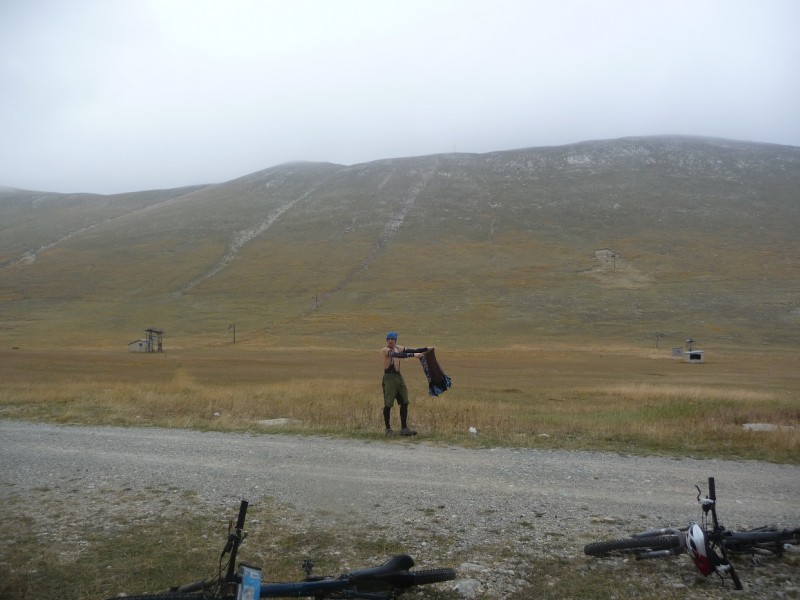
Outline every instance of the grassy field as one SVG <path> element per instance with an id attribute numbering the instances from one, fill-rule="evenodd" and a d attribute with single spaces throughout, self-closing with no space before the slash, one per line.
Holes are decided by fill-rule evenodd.
<path id="1" fill-rule="evenodd" d="M 705 364 L 688 364 L 672 357 L 669 349 L 589 348 L 547 346 L 482 350 L 439 347 L 436 352 L 454 387 L 439 398 L 429 397 L 423 371 L 416 360 L 406 360 L 403 370 L 411 393 L 410 422 L 427 441 L 474 446 L 507 446 L 612 451 L 641 454 L 750 459 L 787 463 L 800 463 L 800 377 L 794 352 L 748 353 L 708 352 Z M 197 351 L 185 349 L 151 354 L 130 354 L 124 351 L 46 351 L 0 350 L 0 417 L 83 424 L 192 428 L 204 430 L 274 432 L 377 438 L 383 436 L 380 356 L 377 348 L 368 351 L 325 348 L 244 349 L 232 345 L 214 350 Z M 775 431 L 748 431 L 742 425 L 756 422 L 781 426 Z M 276 428 L 261 421 L 287 419 Z"/>
<path id="2" fill-rule="evenodd" d="M 589 348 L 564 345 L 483 350 L 437 347 L 437 354 L 454 387 L 439 398 L 429 398 L 422 370 L 415 360 L 404 361 L 404 372 L 412 395 L 411 423 L 428 443 L 594 450 L 641 454 L 752 459 L 794 464 L 800 462 L 800 383 L 794 352 L 748 353 L 708 352 L 706 364 L 690 365 L 672 357 L 669 349 Z M 232 345 L 212 350 L 173 349 L 160 354 L 132 354 L 119 350 L 0 350 L 0 418 L 37 420 L 74 424 L 170 427 L 382 439 L 379 348 L 352 351 L 325 347 L 256 350 Z M 116 506 L 120 514 L 99 528 L 71 520 L 56 492 L 42 487 L 35 514 L 11 495 L 0 510 L 0 536 L 10 551 L 0 553 L 0 596 L 9 600 L 100 599 L 123 591 L 137 593 L 212 575 L 226 530 L 223 515 L 186 494 L 174 499 L 168 490 L 97 490 L 105 506 Z M 313 556 L 323 574 L 375 564 L 393 552 L 411 551 L 421 568 L 458 565 L 470 557 L 447 554 L 448 540 L 429 540 L 415 548 L 401 547 L 392 529 L 363 531 L 327 525 L 312 527 L 291 508 L 261 503 L 251 508 L 246 560 L 264 567 L 270 581 L 299 579 L 301 558 Z M 653 575 L 669 580 L 690 567 L 667 562 L 602 567 L 579 556 L 506 556 L 503 548 L 485 550 L 497 564 L 511 565 L 526 586 L 516 598 L 684 598 L 717 590 L 710 580 L 698 581 L 689 588 L 652 588 Z M 139 494 L 154 494 L 165 511 L 131 520 L 128 508 L 143 501 Z M 754 421 L 786 427 L 775 431 L 747 431 L 741 426 Z M 32 536 L 33 514 L 49 515 L 53 522 Z M 424 592 L 429 599 L 456 599 L 456 593 L 444 588 Z M 279 427 L 266 427 L 261 421 L 284 418 L 291 420 Z"/>

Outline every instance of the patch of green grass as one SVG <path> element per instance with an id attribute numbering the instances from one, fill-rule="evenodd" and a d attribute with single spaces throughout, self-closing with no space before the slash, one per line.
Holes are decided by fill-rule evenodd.
<path id="1" fill-rule="evenodd" d="M 77 549 L 68 542 L 60 543 L 56 540 L 44 544 L 40 538 L 25 536 L 25 530 L 10 531 L 9 522 L 3 521 L 3 537 L 6 541 L 0 565 L 0 596 L 7 600 L 32 600 L 53 598 L 74 599 L 97 599 L 115 596 L 120 592 L 141 593 L 163 589 L 173 583 L 201 578 L 210 572 L 198 572 L 198 565 L 211 565 L 216 547 L 205 535 L 208 528 L 208 517 L 181 515 L 177 517 L 174 526 L 164 527 L 164 523 L 149 523 L 124 526 L 121 531 L 110 532 L 101 528 L 83 533 Z"/>

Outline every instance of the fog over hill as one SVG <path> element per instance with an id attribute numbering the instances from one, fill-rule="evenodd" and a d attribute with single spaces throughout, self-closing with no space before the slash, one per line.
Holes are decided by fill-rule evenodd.
<path id="1" fill-rule="evenodd" d="M 206 336 L 207 343 L 227 343 L 226 327 L 235 321 L 242 342 L 256 345 L 312 338 L 359 344 L 391 327 L 430 340 L 506 345 L 533 340 L 618 340 L 638 344 L 652 343 L 656 333 L 665 333 L 669 345 L 681 345 L 687 336 L 719 344 L 796 344 L 800 319 L 800 148 L 705 138 L 662 136 L 611 140 L 479 154 L 447 154 L 386 160 L 348 166 L 300 162 L 281 165 L 218 184 L 108 196 L 46 193 L 0 188 L 0 336 L 7 345 L 45 345 L 70 334 L 93 344 L 123 344 L 149 326 L 163 327 L 175 342 Z"/>

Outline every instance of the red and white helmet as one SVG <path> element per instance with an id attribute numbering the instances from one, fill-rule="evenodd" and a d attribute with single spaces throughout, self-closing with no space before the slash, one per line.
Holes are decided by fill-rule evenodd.
<path id="1" fill-rule="evenodd" d="M 707 546 L 705 533 L 702 528 L 697 524 L 693 522 L 690 526 L 686 534 L 686 545 L 689 556 L 691 557 L 697 568 L 705 577 L 714 571 L 714 567 L 716 564 L 716 554 Z"/>

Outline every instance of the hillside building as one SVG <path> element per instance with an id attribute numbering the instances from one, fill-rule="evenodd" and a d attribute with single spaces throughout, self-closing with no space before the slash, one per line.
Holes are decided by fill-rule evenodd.
<path id="1" fill-rule="evenodd" d="M 153 328 L 149 328 L 145 330 L 147 335 L 145 339 L 139 339 L 129 343 L 128 348 L 130 352 L 143 352 L 147 353 L 152 352 L 163 352 L 162 340 L 164 332 L 165 331 Z"/>
<path id="2" fill-rule="evenodd" d="M 129 343 L 128 348 L 129 352 L 153 352 L 150 348 L 148 340 L 144 339 L 139 339 Z"/>

